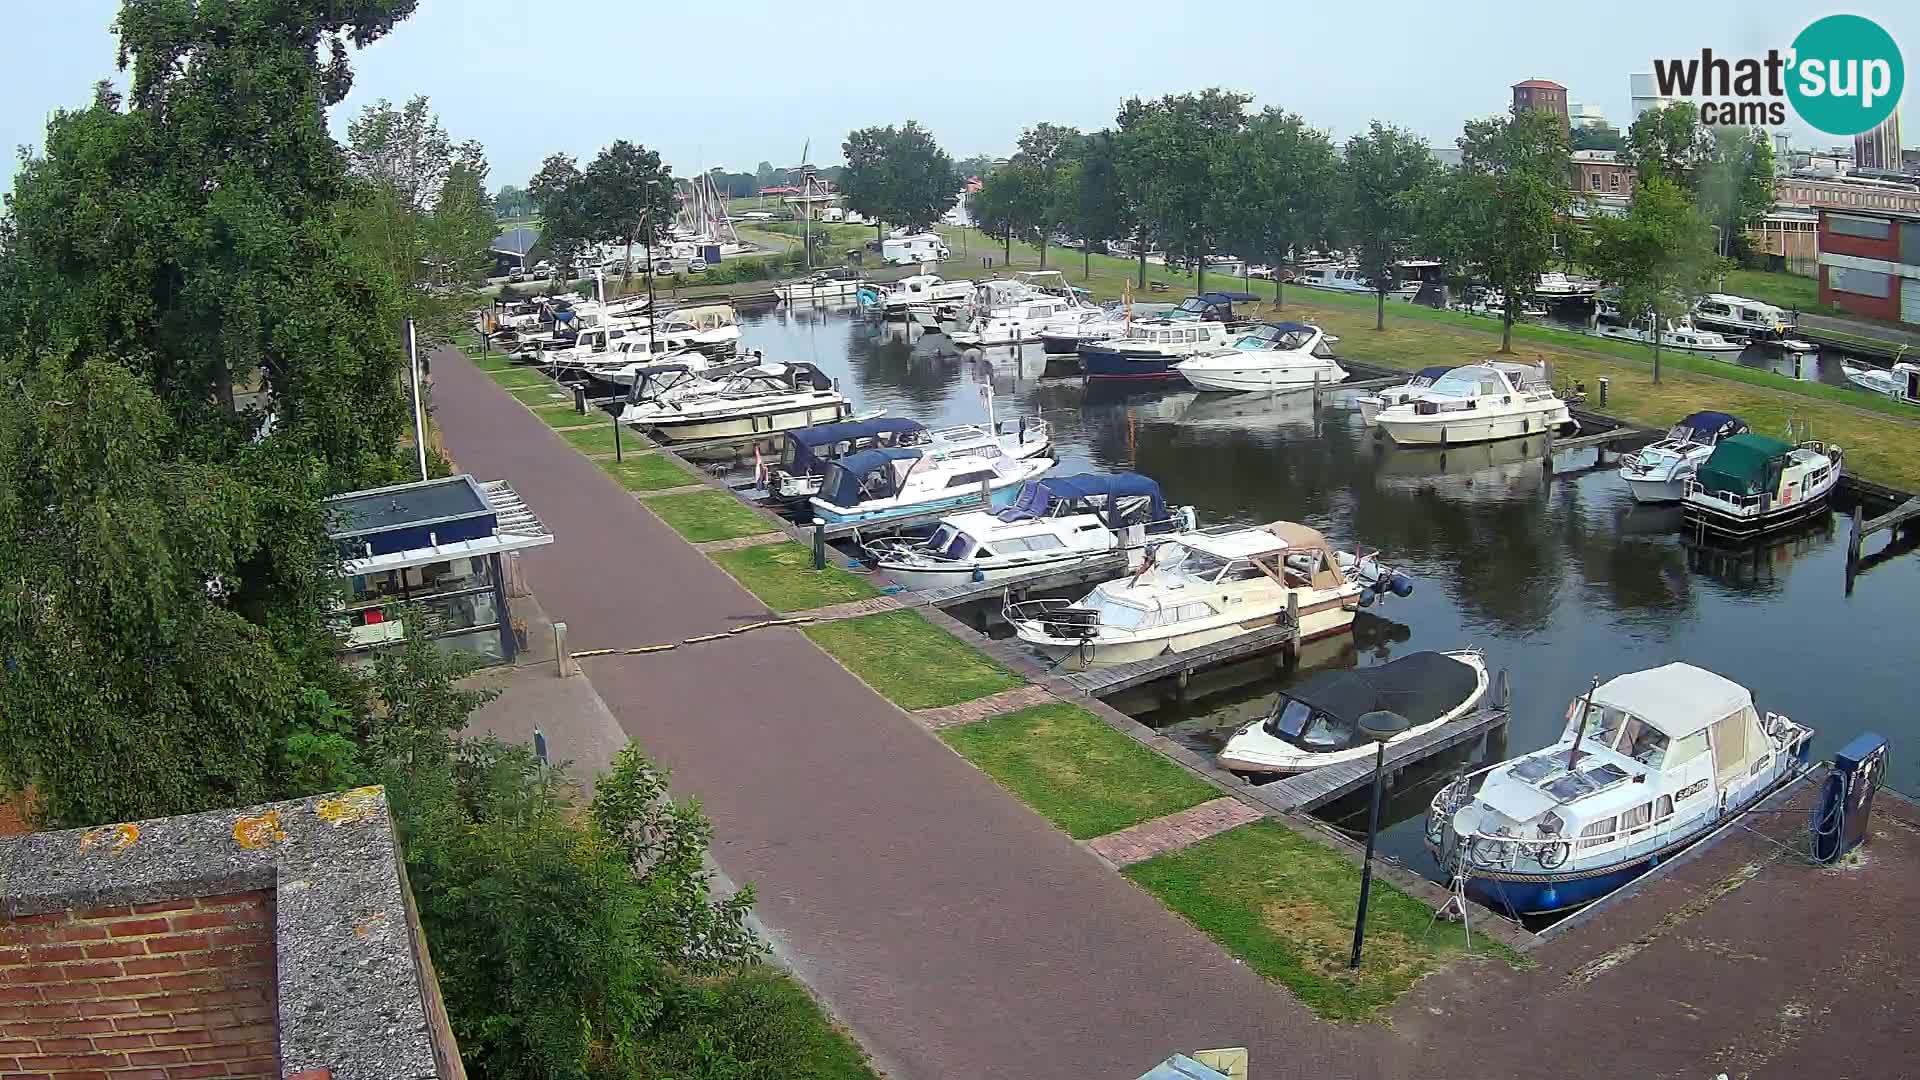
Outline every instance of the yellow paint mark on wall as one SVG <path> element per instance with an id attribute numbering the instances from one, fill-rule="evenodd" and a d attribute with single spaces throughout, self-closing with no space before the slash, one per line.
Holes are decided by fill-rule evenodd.
<path id="1" fill-rule="evenodd" d="M 236 820 L 233 830 L 234 839 L 241 847 L 251 850 L 257 850 L 287 840 L 287 835 L 281 828 L 281 819 L 278 811 L 269 811 L 259 815 L 244 815 Z"/>
<path id="2" fill-rule="evenodd" d="M 120 823 L 114 825 L 104 826 L 87 831 L 81 838 L 82 849 L 89 849 L 104 843 L 110 843 L 112 851 L 117 853 L 126 849 L 136 842 L 141 834 L 137 825 L 130 823 Z"/>

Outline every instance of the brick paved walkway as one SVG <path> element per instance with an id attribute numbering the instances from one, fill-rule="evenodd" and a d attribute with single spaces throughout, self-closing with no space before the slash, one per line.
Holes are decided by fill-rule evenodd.
<path id="1" fill-rule="evenodd" d="M 1262 819 L 1264 815 L 1234 797 L 1222 797 L 1176 813 L 1152 820 L 1087 841 L 1087 846 L 1117 866 L 1127 866 L 1170 851 L 1181 849 L 1230 829 Z"/>
<path id="2" fill-rule="evenodd" d="M 592 683 L 625 732 L 671 769 L 677 793 L 698 796 L 714 825 L 714 859 L 734 880 L 755 885 L 759 917 L 783 940 L 794 967 L 896 1080 L 972 1075 L 1074 1078 L 1136 1076 L 1175 1050 L 1249 1044 L 1262 1078 L 1374 1077 L 1381 1033 L 1318 1023 L 1289 993 L 1266 982 L 1028 809 L 790 628 L 772 628 L 652 656 L 590 661 Z M 447 446 L 463 471 L 511 481 L 557 539 L 521 557 L 526 579 L 551 617 L 566 621 L 576 650 L 681 640 L 771 618 L 770 611 L 456 353 L 436 356 L 434 398 Z"/>
<path id="3" fill-rule="evenodd" d="M 918 710 L 912 714 L 920 723 L 934 730 L 982 720 L 1005 713 L 1052 702 L 1057 700 L 1049 691 L 1039 685 L 1026 685 L 958 705 Z"/>

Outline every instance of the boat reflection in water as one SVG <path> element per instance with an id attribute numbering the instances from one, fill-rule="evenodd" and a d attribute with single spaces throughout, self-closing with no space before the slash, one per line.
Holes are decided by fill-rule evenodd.
<path id="1" fill-rule="evenodd" d="M 1507 501 L 1538 496 L 1548 476 L 1540 460 L 1547 443 L 1545 435 L 1445 448 L 1409 448 L 1378 441 L 1376 482 L 1382 490 L 1422 494 L 1430 493 L 1460 501 Z"/>
<path id="2" fill-rule="evenodd" d="M 1833 540 L 1835 531 L 1831 515 L 1823 510 L 1816 519 L 1782 533 L 1773 534 L 1758 542 L 1742 544 L 1709 535 L 1704 541 L 1682 533 L 1681 544 L 1686 553 L 1688 570 L 1745 592 L 1778 592 L 1786 587 L 1785 578 L 1796 558 L 1815 552 Z"/>
<path id="3" fill-rule="evenodd" d="M 1169 396 L 1181 399 L 1179 404 L 1170 404 L 1176 411 L 1175 421 L 1190 428 L 1271 432 L 1278 431 L 1290 437 L 1311 438 L 1318 436 L 1317 411 L 1310 394 L 1213 394 L 1183 393 Z"/>

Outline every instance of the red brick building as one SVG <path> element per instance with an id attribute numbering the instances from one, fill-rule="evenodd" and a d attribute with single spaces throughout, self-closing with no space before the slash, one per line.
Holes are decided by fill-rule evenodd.
<path id="1" fill-rule="evenodd" d="M 1558 83 L 1543 79 L 1530 79 L 1512 85 L 1513 109 L 1549 112 L 1557 115 L 1565 126 L 1570 122 L 1569 106 L 1566 88 Z"/>
<path id="2" fill-rule="evenodd" d="M 1609 150 L 1581 150 L 1572 152 L 1575 191 L 1585 195 L 1631 197 L 1637 175 L 1634 168 L 1619 161 L 1617 152 Z"/>
<path id="3" fill-rule="evenodd" d="M 1920 324 L 1920 214 L 1890 210 L 1819 210 L 1819 300 L 1866 317 Z"/>

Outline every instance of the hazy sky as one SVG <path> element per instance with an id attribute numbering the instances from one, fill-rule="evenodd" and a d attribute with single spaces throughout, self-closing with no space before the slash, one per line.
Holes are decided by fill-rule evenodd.
<path id="1" fill-rule="evenodd" d="M 1920 60 L 1920 3 L 1870 0 L 1836 8 L 1797 3 L 1616 0 L 1608 4 L 1338 3 L 1186 6 L 1116 0 L 1095 4 L 968 1 L 964 3 L 679 3 L 672 0 L 422 0 L 419 12 L 394 34 L 354 57 L 356 88 L 333 116 L 336 133 L 365 102 L 426 94 L 455 139 L 480 138 L 489 152 L 493 183 L 523 183 L 549 152 L 564 151 L 585 159 L 622 136 L 657 148 L 682 175 L 713 165 L 749 171 L 761 160 L 794 165 L 809 139 L 815 164 L 835 164 L 851 128 L 917 119 L 955 156 L 1008 153 L 1023 126 L 1043 120 L 1093 129 L 1110 123 L 1122 99 L 1220 85 L 1253 94 L 1257 105 L 1283 105 L 1342 139 L 1380 118 L 1448 144 L 1466 119 L 1505 109 L 1513 81 L 1544 76 L 1568 86 L 1570 101 L 1597 104 L 1618 124 L 1628 115 L 1628 76 L 1658 57 L 1697 55 L 1702 45 L 1737 57 L 1785 47 L 1809 20 L 1838 10 L 1868 15 L 1894 34 L 1909 60 Z M 91 82 L 114 72 L 113 0 L 68 0 L 59 4 L 12 3 L 0 45 L 0 143 L 39 145 L 51 110 L 85 103 Z M 1839 142 L 1801 127 L 1793 133 L 1801 146 Z"/>

